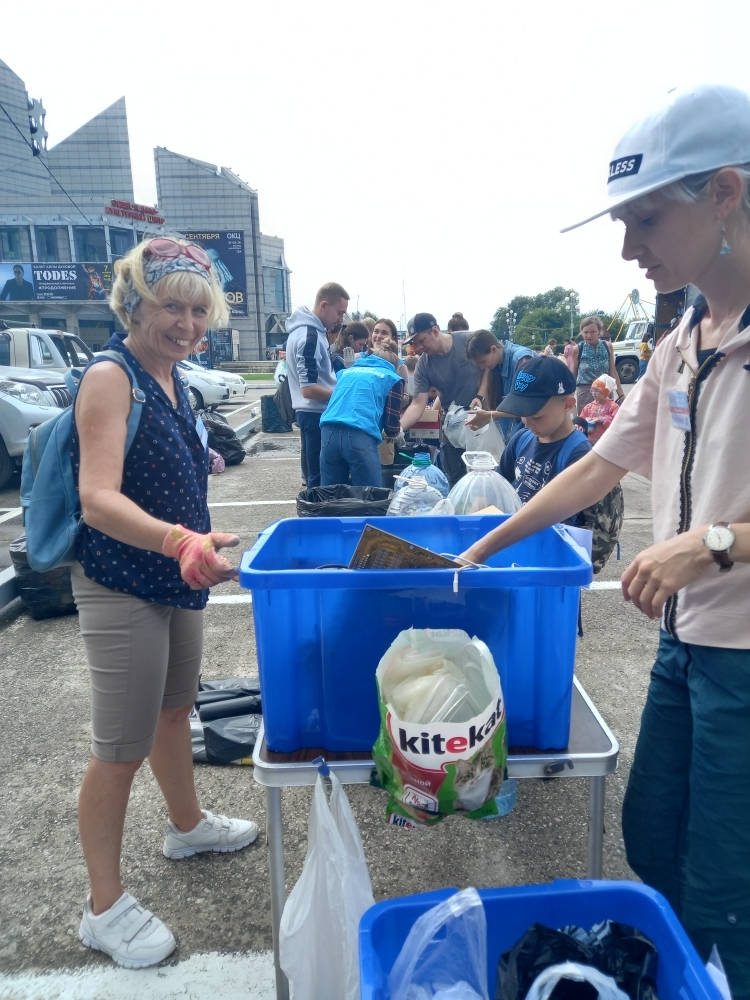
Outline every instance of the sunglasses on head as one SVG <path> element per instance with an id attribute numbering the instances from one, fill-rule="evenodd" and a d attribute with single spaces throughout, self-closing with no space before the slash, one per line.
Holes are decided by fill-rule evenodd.
<path id="1" fill-rule="evenodd" d="M 194 244 L 183 245 L 172 238 L 154 238 L 145 249 L 144 254 L 171 259 L 184 255 L 209 271 L 212 265 L 211 259 L 203 248 Z"/>

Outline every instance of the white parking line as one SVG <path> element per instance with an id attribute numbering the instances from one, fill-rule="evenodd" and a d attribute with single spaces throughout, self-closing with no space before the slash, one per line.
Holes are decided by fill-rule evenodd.
<path id="1" fill-rule="evenodd" d="M 216 605 L 220 604 L 229 605 L 252 603 L 252 594 L 232 595 L 219 595 L 215 596 L 212 594 L 209 598 L 208 606 Z"/>
<path id="2" fill-rule="evenodd" d="M 296 503 L 296 500 L 262 500 L 260 501 L 228 502 L 215 502 L 207 504 L 210 507 L 222 507 L 245 506 L 274 505 L 292 505 Z"/>
<path id="3" fill-rule="evenodd" d="M 232 409 L 231 413 L 236 414 L 241 412 L 251 407 L 259 405 L 257 401 L 248 403 L 235 409 Z"/>
<path id="4" fill-rule="evenodd" d="M 591 583 L 589 589 L 594 590 L 621 590 L 621 581 L 596 581 Z"/>
<path id="5" fill-rule="evenodd" d="M 21 515 L 22 513 L 22 507 L 16 508 L 0 508 L 0 523 L 10 520 Z"/>
<path id="6" fill-rule="evenodd" d="M 49 973 L 27 972 L 10 975 L 0 974 L 0 997 L 23 1000 L 99 1000 L 105 996 L 108 1000 L 131 1000 L 136 996 L 141 1000 L 195 1000 L 220 994 L 223 1000 L 271 1000 L 275 995 L 273 962 L 272 953 L 249 953 L 235 954 L 194 954 L 173 966 L 164 965 L 138 970 L 128 970 L 116 967 L 114 963 L 77 970 L 64 969 Z"/>

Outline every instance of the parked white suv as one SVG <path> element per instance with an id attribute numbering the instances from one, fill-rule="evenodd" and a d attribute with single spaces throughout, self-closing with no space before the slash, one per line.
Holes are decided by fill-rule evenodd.
<path id="1" fill-rule="evenodd" d="M 35 328 L 3 328 L 4 324 L 0 328 L 0 366 L 10 366 L 44 370 L 63 373 L 72 367 L 85 367 L 93 357 L 92 351 L 80 338 L 64 331 Z"/>
<path id="2" fill-rule="evenodd" d="M 20 467 L 30 429 L 57 415 L 72 402 L 71 395 L 60 375 L 55 372 L 42 372 L 32 369 L 2 366 L 0 370 L 0 489 L 5 488 L 10 481 L 15 470 Z"/>
<path id="3" fill-rule="evenodd" d="M 192 407 L 196 410 L 213 408 L 230 399 L 230 391 L 225 381 L 218 373 L 203 368 L 187 361 L 177 362 L 178 368 L 182 371 L 183 377 L 187 379 Z"/>

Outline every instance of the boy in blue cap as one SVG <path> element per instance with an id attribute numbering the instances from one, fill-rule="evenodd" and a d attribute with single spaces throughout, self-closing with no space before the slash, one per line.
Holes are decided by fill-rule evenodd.
<path id="1" fill-rule="evenodd" d="M 510 439 L 503 452 L 498 470 L 514 487 L 522 503 L 527 503 L 550 479 L 591 451 L 591 446 L 587 438 L 576 429 L 573 420 L 576 415 L 576 379 L 566 364 L 555 358 L 542 356 L 530 359 L 516 373 L 511 391 L 504 397 L 497 407 L 500 412 L 521 418 L 525 428 L 516 432 Z"/>

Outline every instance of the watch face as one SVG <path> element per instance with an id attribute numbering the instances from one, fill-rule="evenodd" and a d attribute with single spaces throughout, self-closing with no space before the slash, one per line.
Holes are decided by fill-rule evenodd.
<path id="1" fill-rule="evenodd" d="M 730 528 L 722 526 L 712 526 L 706 534 L 706 544 L 710 550 L 719 552 L 726 551 L 730 548 L 734 541 L 734 534 Z"/>

